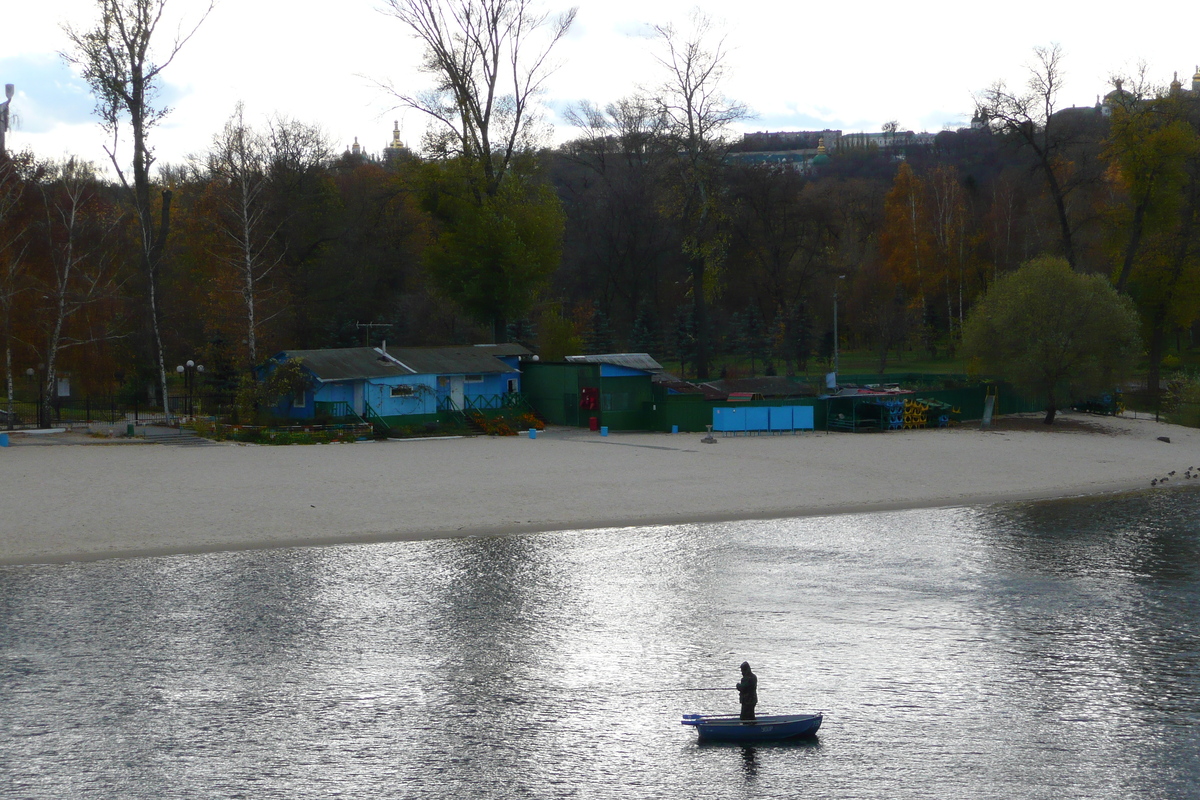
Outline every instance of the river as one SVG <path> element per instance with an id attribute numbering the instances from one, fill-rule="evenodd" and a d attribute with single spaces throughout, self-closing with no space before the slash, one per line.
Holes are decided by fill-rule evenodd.
<path id="1" fill-rule="evenodd" d="M 1200 798 L 1200 493 L 1189 489 L 1101 499 L 773 520 L 0 567 L 0 798 L 740 798 Z M 681 712 L 736 712 L 736 692 L 673 690 L 732 686 L 745 659 L 759 675 L 759 714 L 824 711 L 825 722 L 816 741 L 760 747 L 698 745 Z"/>

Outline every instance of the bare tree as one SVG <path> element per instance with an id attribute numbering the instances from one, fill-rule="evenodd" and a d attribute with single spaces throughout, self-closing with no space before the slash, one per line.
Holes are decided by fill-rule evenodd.
<path id="1" fill-rule="evenodd" d="M 532 151 L 542 137 L 536 101 L 553 67 L 549 57 L 576 17 L 573 8 L 554 18 L 535 10 L 535 0 L 387 0 L 390 13 L 406 25 L 425 48 L 423 69 L 435 77 L 434 89 L 415 96 L 391 89 L 402 105 L 421 111 L 432 119 L 425 148 L 445 161 L 430 173 L 427 190 L 447 198 L 439 207 L 437 230 L 423 260 L 434 287 L 483 324 L 491 325 L 494 342 L 507 341 L 507 321 L 526 312 L 561 261 L 562 215 L 557 195 L 537 176 Z"/>
<path id="2" fill-rule="evenodd" d="M 163 188 L 158 209 L 152 201 L 150 171 L 155 159 L 147 140 L 151 129 L 169 113 L 168 107 L 155 105 L 159 77 L 212 10 L 209 2 L 197 23 L 188 30 L 180 28 L 160 59 L 156 59 L 150 49 L 167 7 L 167 0 L 96 0 L 100 17 L 94 28 L 83 31 L 67 25 L 64 29 L 73 46 L 72 52 L 62 54 L 67 61 L 80 67 L 96 98 L 96 111 L 112 141 L 105 148 L 119 179 L 128 194 L 136 214 L 141 247 L 140 262 L 146 285 L 149 318 L 164 410 L 170 420 L 165 364 L 160 326 L 159 271 L 170 228 L 171 191 Z M 124 125 L 129 127 L 132 149 L 132 183 L 119 151 Z"/>
<path id="3" fill-rule="evenodd" d="M 656 105 L 643 96 L 620 99 L 602 109 L 585 102 L 567 112 L 567 118 L 582 134 L 563 148 L 568 160 L 584 168 L 558 177 L 558 188 L 578 216 L 567 230 L 568 244 L 574 246 L 583 267 L 595 275 L 602 310 L 615 316 L 614 303 L 622 305 L 627 319 L 633 321 L 649 307 L 655 320 L 663 318 L 662 296 L 664 289 L 663 265 L 680 251 L 672 229 L 660 219 L 658 197 L 662 169 L 667 159 L 674 159 L 663 136 L 662 116 Z"/>
<path id="4" fill-rule="evenodd" d="M 112 239 L 111 219 L 98 196 L 96 178 L 91 165 L 69 158 L 66 162 L 48 167 L 46 179 L 39 182 L 45 218 L 41 228 L 44 238 L 45 263 L 34 271 L 36 294 L 44 298 L 45 304 L 38 316 L 43 325 L 44 342 L 32 343 L 42 354 L 45 364 L 42 414 L 48 417 L 49 405 L 55 394 L 58 358 L 63 350 L 117 337 L 105 324 L 84 319 L 92 306 L 117 297 L 121 287 Z"/>
<path id="5" fill-rule="evenodd" d="M 600 175 L 608 174 L 611 166 L 624 167 L 645 167 L 664 152 L 664 119 L 656 103 L 643 96 L 633 96 L 620 99 L 602 109 L 586 100 L 566 112 L 566 119 L 581 132 L 580 137 L 567 144 L 564 149 L 568 156 Z"/>
<path id="6" fill-rule="evenodd" d="M 1097 174 L 1076 161 L 1080 154 L 1073 151 L 1082 139 L 1074 120 L 1056 116 L 1058 95 L 1063 83 L 1062 50 L 1058 44 L 1034 48 L 1036 62 L 1029 67 L 1027 91 L 1014 94 L 1001 80 L 976 95 L 977 117 L 985 121 L 995 131 L 1010 135 L 1033 154 L 1037 168 L 1042 174 L 1056 211 L 1064 257 L 1073 268 L 1079 267 L 1075 233 L 1079 224 L 1072 214 L 1071 201 L 1074 194 Z"/>
<path id="7" fill-rule="evenodd" d="M 952 166 L 942 165 L 931 171 L 926 180 L 930 197 L 929 210 L 933 230 L 936 256 L 944 287 L 947 310 L 947 328 L 953 341 L 956 313 L 951 278 L 952 274 L 957 270 L 957 321 L 960 334 L 964 318 L 964 282 L 965 278 L 967 197 L 956 168 Z"/>
<path id="8" fill-rule="evenodd" d="M 535 101 L 554 65 L 548 59 L 555 45 L 565 36 L 576 15 L 575 7 L 554 18 L 536 11 L 534 0 L 386 0 L 389 13 L 405 24 L 425 47 L 423 70 L 435 77 L 435 88 L 421 94 L 410 94 L 387 87 L 403 105 L 428 115 L 434 121 L 427 142 L 432 150 L 446 156 L 461 156 L 480 170 L 479 194 L 494 197 L 516 154 L 535 146 L 539 135 Z"/>
<path id="9" fill-rule="evenodd" d="M 263 316 L 262 306 L 272 293 L 269 283 L 272 273 L 282 263 L 282 255 L 273 251 L 272 239 L 279 225 L 269 222 L 267 201 L 270 161 L 266 140 L 245 124 L 243 104 L 239 102 L 221 132 L 214 137 L 213 146 L 207 157 L 207 172 L 218 183 L 217 200 L 221 210 L 215 221 L 225 245 L 212 254 L 238 278 L 236 282 L 245 310 L 248 367 L 258 364 L 257 345 L 259 329 L 275 315 Z"/>
<path id="10" fill-rule="evenodd" d="M 655 26 L 660 48 L 656 58 L 667 75 L 653 97 L 665 121 L 668 140 L 678 155 L 669 171 L 673 193 L 669 211 L 684 227 L 683 249 L 688 257 L 696 339 L 695 363 L 698 379 L 708 378 L 709 340 L 707 297 L 716 293 L 716 277 L 725 257 L 726 243 L 721 224 L 722 213 L 718 187 L 721 166 L 731 146 L 726 138 L 730 124 L 749 117 L 747 106 L 725 97 L 722 87 L 728 71 L 726 40 L 709 17 L 697 10 L 691 15 L 689 29 L 683 32 L 670 25 Z"/>

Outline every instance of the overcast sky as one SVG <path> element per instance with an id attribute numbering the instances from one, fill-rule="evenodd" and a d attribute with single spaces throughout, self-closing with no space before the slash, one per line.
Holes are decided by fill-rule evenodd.
<path id="1" fill-rule="evenodd" d="M 698 6 L 724 23 L 730 47 L 727 94 L 747 104 L 757 116 L 741 129 L 877 131 L 886 120 L 898 120 L 901 129 L 934 131 L 967 123 L 972 111 L 972 93 L 999 79 L 1021 85 L 1034 46 L 1058 42 L 1065 53 L 1066 82 L 1061 104 L 1091 105 L 1107 88 L 1108 77 L 1146 62 L 1153 80 L 1166 84 L 1177 70 L 1186 88 L 1200 58 L 1195 22 L 1186 4 L 1147 0 L 1137 4 L 1051 0 L 981 3 L 945 2 L 901 3 L 867 0 L 827 5 L 749 0 L 735 3 L 706 0 Z M 375 80 L 420 89 L 430 82 L 415 70 L 420 49 L 399 22 L 379 11 L 382 0 L 221 0 L 165 74 L 163 95 L 173 110 L 151 136 L 160 164 L 205 151 L 238 100 L 244 101 L 248 121 L 259 122 L 276 113 L 321 125 L 339 148 L 357 140 L 376 153 L 390 140 L 393 120 L 399 120 L 404 140 L 417 143 L 426 123 L 413 111 L 400 112 Z M 61 25 L 89 28 L 95 17 L 95 0 L 44 0 L 7 4 L 1 15 L 0 82 L 17 84 L 8 149 L 31 149 L 43 158 L 74 154 L 102 163 L 104 138 L 94 117 L 88 88 L 57 55 L 69 46 Z M 603 104 L 658 82 L 649 35 L 651 25 L 685 20 L 696 0 L 580 0 L 576 25 L 556 52 L 561 66 L 548 83 L 546 100 L 558 141 L 570 136 L 561 111 L 582 99 Z M 179 19 L 195 23 L 202 0 L 173 0 L 173 19 L 161 27 L 161 40 L 167 44 Z M 555 13 L 567 7 L 549 2 L 543 7 Z"/>

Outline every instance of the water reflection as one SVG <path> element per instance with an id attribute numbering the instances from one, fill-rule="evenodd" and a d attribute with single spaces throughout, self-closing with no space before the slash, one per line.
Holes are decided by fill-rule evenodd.
<path id="1" fill-rule="evenodd" d="M 756 755 L 756 749 L 753 747 L 742 747 L 743 767 L 743 771 L 748 782 L 752 782 L 757 777 L 758 765 Z"/>

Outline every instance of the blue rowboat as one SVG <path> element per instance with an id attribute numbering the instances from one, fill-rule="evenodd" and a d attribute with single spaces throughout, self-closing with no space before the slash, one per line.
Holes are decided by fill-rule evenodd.
<path id="1" fill-rule="evenodd" d="M 788 715 L 758 716 L 754 721 L 743 721 L 736 715 L 716 715 L 684 714 L 681 724 L 696 727 L 700 741 L 752 743 L 778 741 L 815 736 L 822 722 L 823 715 Z"/>

